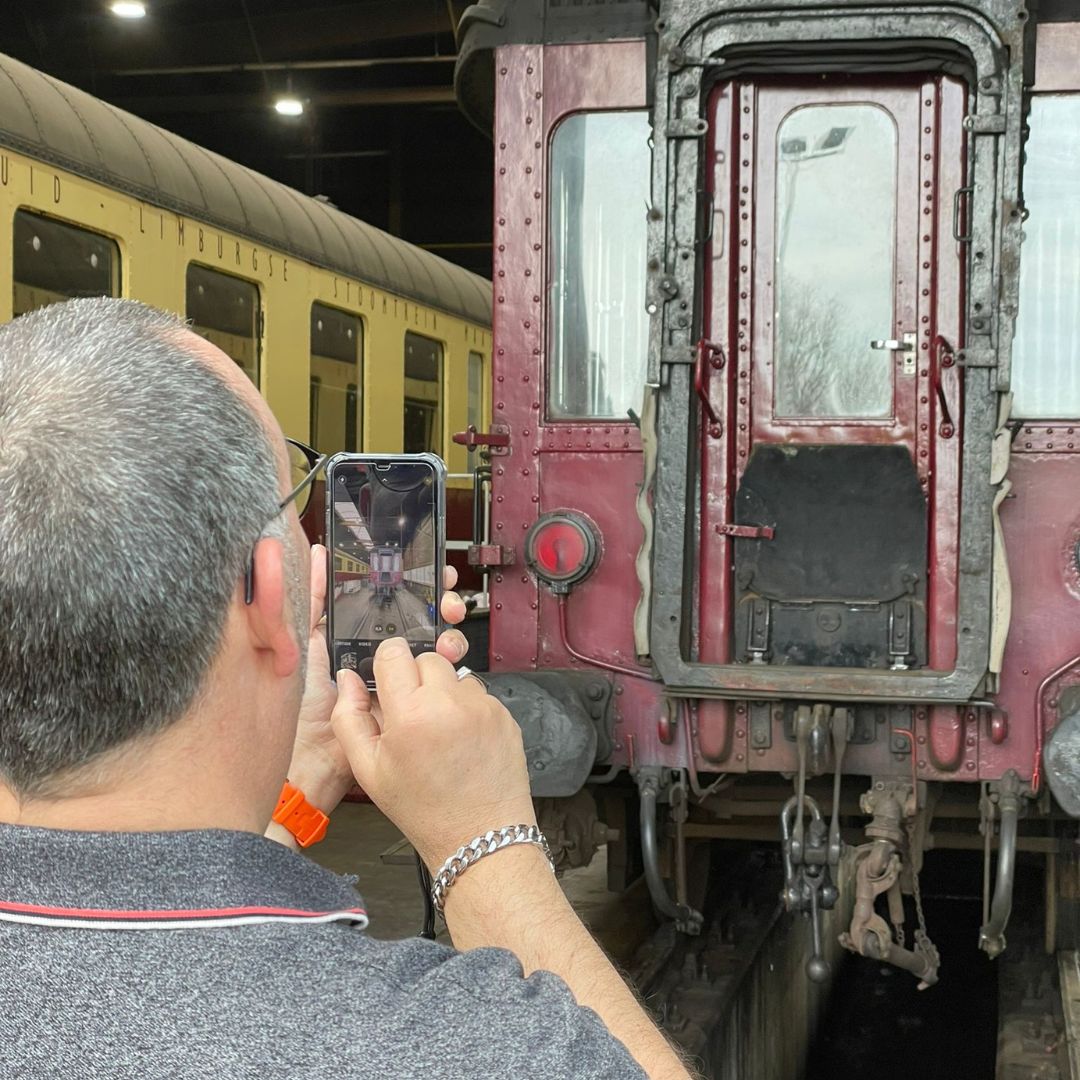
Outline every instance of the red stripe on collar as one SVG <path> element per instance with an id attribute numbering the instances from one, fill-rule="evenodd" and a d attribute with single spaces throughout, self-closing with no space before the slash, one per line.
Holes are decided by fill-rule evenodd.
<path id="1" fill-rule="evenodd" d="M 4 914 L 40 917 L 46 919 L 83 920 L 98 922 L 150 923 L 161 922 L 173 923 L 187 921 L 194 923 L 206 920 L 260 920 L 287 919 L 291 921 L 301 921 L 307 919 L 324 921 L 334 917 L 346 918 L 351 915 L 366 921 L 366 911 L 362 908 L 356 908 L 326 911 L 311 911 L 299 909 L 257 906 L 222 908 L 125 910 L 80 908 L 27 904 L 9 901 L 0 901 L 0 918 Z"/>

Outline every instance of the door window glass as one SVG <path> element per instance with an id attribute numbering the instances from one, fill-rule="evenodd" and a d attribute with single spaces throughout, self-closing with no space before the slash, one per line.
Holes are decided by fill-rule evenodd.
<path id="1" fill-rule="evenodd" d="M 191 262 L 186 272 L 186 313 L 192 324 L 192 329 L 231 357 L 255 385 L 259 386 L 259 323 L 260 305 L 258 288 L 255 284 Z"/>
<path id="2" fill-rule="evenodd" d="M 68 298 L 99 296 L 120 296 L 120 257 L 118 245 L 112 240 L 97 233 L 25 210 L 16 210 L 13 224 L 13 312 L 15 316 Z"/>
<path id="3" fill-rule="evenodd" d="M 412 332 L 406 332 L 405 340 L 404 453 L 433 452 L 442 455 L 442 379 L 443 347 L 441 343 Z"/>
<path id="4" fill-rule="evenodd" d="M 893 412 L 893 352 L 870 349 L 871 340 L 895 337 L 893 294 L 896 205 L 897 139 L 893 118 L 876 106 L 839 104 L 802 107 L 789 114 L 778 129 L 776 151 L 775 416 L 786 418 L 885 418 Z"/>
<path id="5" fill-rule="evenodd" d="M 361 405 L 363 328 L 362 320 L 357 316 L 315 302 L 311 309 L 310 352 L 311 418 L 310 437 L 311 445 L 322 453 L 355 452 L 360 449 Z"/>
<path id="6" fill-rule="evenodd" d="M 549 356 L 548 415 L 556 419 L 627 416 L 627 409 L 640 410 L 643 395 L 648 325 L 645 309 L 646 261 L 646 214 L 650 189 L 650 125 L 645 111 L 577 114 L 561 122 L 553 138 L 551 152 Z"/>
<path id="7" fill-rule="evenodd" d="M 1030 216 L 1023 226 L 1024 240 L 1021 251 L 1020 301 L 1013 354 L 1013 414 L 1023 419 L 1080 418 L 1080 249 L 1080 94 L 1068 95 L 1037 95 L 1032 98 L 1023 180 L 1024 200 Z"/>

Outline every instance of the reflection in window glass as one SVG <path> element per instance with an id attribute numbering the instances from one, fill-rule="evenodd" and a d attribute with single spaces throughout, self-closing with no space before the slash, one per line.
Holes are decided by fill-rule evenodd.
<path id="1" fill-rule="evenodd" d="M 648 325 L 645 309 L 646 239 L 646 208 L 649 202 L 650 128 L 646 112 L 615 112 L 573 115 L 559 124 L 551 148 L 549 385 L 548 412 L 552 418 L 625 417 L 628 409 L 640 410 L 643 392 Z"/>
<path id="2" fill-rule="evenodd" d="M 885 111 L 870 105 L 816 105 L 795 110 L 785 118 L 777 134 L 775 373 L 774 415 L 787 418 L 880 418 L 892 415 L 892 352 L 869 349 L 870 340 L 894 337 L 893 278 L 895 234 L 897 137 L 894 122 Z"/>
<path id="3" fill-rule="evenodd" d="M 404 453 L 432 452 L 442 455 L 442 378 L 443 347 L 441 343 L 409 331 L 405 336 L 405 347 Z"/>
<path id="4" fill-rule="evenodd" d="M 186 273 L 186 312 L 194 330 L 231 357 L 255 385 L 259 386 L 259 343 L 258 339 L 259 293 L 255 284 L 191 262 Z"/>
<path id="5" fill-rule="evenodd" d="M 1080 188 L 1080 95 L 1068 95 L 1037 95 L 1032 98 L 1023 180 L 1024 200 L 1030 215 L 1023 228 L 1025 238 L 1021 251 L 1020 301 L 1013 355 L 1013 414 L 1021 418 L 1080 418 Z"/>
<path id="6" fill-rule="evenodd" d="M 310 444 L 322 453 L 355 452 L 360 449 L 360 398 L 363 327 L 360 317 L 315 302 L 311 307 L 310 352 L 311 417 L 310 430 Z"/>
<path id="7" fill-rule="evenodd" d="M 118 296 L 120 289 L 120 263 L 119 248 L 115 242 L 96 233 L 24 210 L 17 210 L 14 215 L 13 232 L 13 312 L 15 316 L 68 298 L 99 296 Z"/>
<path id="8" fill-rule="evenodd" d="M 468 355 L 468 387 L 467 424 L 478 431 L 483 430 L 483 354 L 471 350 Z M 475 450 L 468 454 L 468 458 L 470 471 L 474 471 L 478 461 L 478 454 Z"/>

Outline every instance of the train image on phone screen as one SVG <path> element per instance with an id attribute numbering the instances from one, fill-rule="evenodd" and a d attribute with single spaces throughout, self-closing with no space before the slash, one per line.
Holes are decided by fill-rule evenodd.
<path id="1" fill-rule="evenodd" d="M 346 667 L 370 677 L 370 660 L 382 639 L 404 637 L 416 653 L 435 649 L 437 605 L 434 472 L 428 464 L 411 462 L 379 466 L 369 463 L 347 463 L 336 468 L 332 482 L 333 620 L 335 670 Z"/>

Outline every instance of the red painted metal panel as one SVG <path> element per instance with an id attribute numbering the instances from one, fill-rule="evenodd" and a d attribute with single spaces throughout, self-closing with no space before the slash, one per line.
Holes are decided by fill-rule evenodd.
<path id="1" fill-rule="evenodd" d="M 731 658 L 733 540 L 711 526 L 731 520 L 734 493 L 755 442 L 844 443 L 895 442 L 908 447 L 929 500 L 929 657 L 932 667 L 948 671 L 955 661 L 961 399 L 959 370 L 953 365 L 939 370 L 933 360 L 961 346 L 961 249 L 951 238 L 952 192 L 962 184 L 964 91 L 957 81 L 942 79 L 923 82 L 883 80 L 871 85 L 803 79 L 774 85 L 720 83 L 710 100 L 709 176 L 713 207 L 712 236 L 705 261 L 705 338 L 716 346 L 724 364 L 708 372 L 708 403 L 702 402 L 699 427 L 702 446 L 701 521 L 695 652 L 703 662 L 725 663 Z M 916 373 L 904 375 L 902 355 L 895 357 L 893 416 L 880 421 L 788 421 L 773 416 L 776 132 L 792 110 L 814 102 L 849 104 L 870 102 L 889 111 L 898 127 L 894 325 L 881 328 L 891 336 L 916 333 Z M 745 707 L 704 701 L 697 710 L 701 761 L 737 769 L 791 770 L 795 755 L 786 744 L 770 750 L 748 748 Z M 955 709 L 940 709 L 919 714 L 923 733 L 916 742 L 923 776 L 951 773 L 975 760 Z M 851 748 L 851 770 L 879 768 L 884 741 L 877 750 Z"/>
<path id="2" fill-rule="evenodd" d="M 603 545 L 597 571 L 573 589 L 567 600 L 567 633 L 576 652 L 624 667 L 636 668 L 631 621 L 639 592 L 633 564 L 642 538 L 634 506 L 643 475 L 638 428 L 623 420 L 551 421 L 545 416 L 545 344 L 547 151 L 552 133 L 564 117 L 583 110 L 640 109 L 646 106 L 646 67 L 643 41 L 588 45 L 503 47 L 496 52 L 496 158 L 494 292 L 494 421 L 511 427 L 511 453 L 493 458 L 493 542 L 516 549 L 516 562 L 492 576 L 491 658 L 493 671 L 526 670 L 542 667 L 585 667 L 563 648 L 557 603 L 524 567 L 524 534 L 542 512 L 559 509 L 579 510 L 595 523 Z M 616 676 L 616 760 L 681 761 L 684 747 L 659 743 L 659 686 L 650 680 Z"/>

